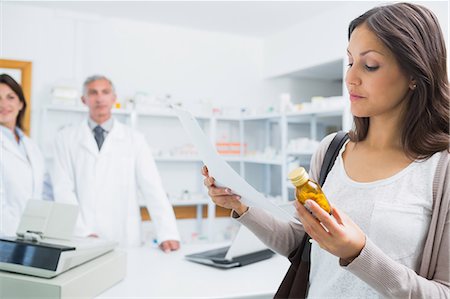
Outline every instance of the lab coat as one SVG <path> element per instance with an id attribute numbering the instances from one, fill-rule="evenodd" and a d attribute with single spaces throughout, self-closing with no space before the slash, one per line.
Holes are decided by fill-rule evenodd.
<path id="1" fill-rule="evenodd" d="M 63 128 L 57 134 L 55 145 L 55 157 L 52 178 L 54 185 L 54 196 L 57 201 L 79 204 L 80 212 L 76 229 L 76 234 L 82 236 L 96 234 L 100 237 L 119 242 L 122 247 L 133 247 L 141 244 L 141 218 L 137 195 L 141 191 L 151 216 L 159 243 L 166 240 L 180 240 L 173 209 L 163 189 L 160 177 L 150 150 L 143 135 L 133 130 L 129 127 L 115 120 L 99 152 L 95 139 L 86 119 L 79 124 Z"/>
<path id="2" fill-rule="evenodd" d="M 31 199 L 43 199 L 44 178 L 46 173 L 44 159 L 37 145 L 27 136 L 22 136 L 22 140 L 26 153 L 27 157 L 24 157 L 17 145 L 0 131 L 0 141 L 1 145 L 0 160 L 0 200 L 1 204 L 0 227 L 0 233 L 11 236 L 15 236 L 22 214 L 26 206 L 27 201 Z"/>

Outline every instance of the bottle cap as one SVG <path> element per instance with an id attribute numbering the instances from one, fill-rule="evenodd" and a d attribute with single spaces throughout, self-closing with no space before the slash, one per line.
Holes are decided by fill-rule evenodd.
<path id="1" fill-rule="evenodd" d="M 293 185 L 297 187 L 302 185 L 308 181 L 309 177 L 306 171 L 303 167 L 299 167 L 295 169 L 288 174 L 288 178 L 290 179 Z"/>

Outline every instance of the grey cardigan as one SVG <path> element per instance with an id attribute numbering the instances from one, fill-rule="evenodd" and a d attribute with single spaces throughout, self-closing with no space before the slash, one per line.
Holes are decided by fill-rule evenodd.
<path id="1" fill-rule="evenodd" d="M 450 263 L 449 259 L 450 251 L 449 241 L 450 231 L 450 219 L 449 204 L 450 200 L 449 179 L 449 151 L 442 151 L 433 183 L 433 196 L 434 200 L 431 221 L 422 257 L 419 273 L 393 260 L 385 254 L 367 237 L 365 246 L 358 257 L 349 264 L 344 264 L 341 259 L 340 265 L 367 283 L 384 297 L 393 298 L 450 298 Z M 266 245 L 282 255 L 287 256 L 296 249 L 302 239 L 304 231 L 300 224 L 281 222 L 264 211 L 256 208 L 251 208 L 239 218 L 235 212 L 233 217 L 253 231 Z M 333 135 L 330 135 L 323 140 L 318 150 L 312 158 L 310 176 L 317 182 L 323 158 Z"/>

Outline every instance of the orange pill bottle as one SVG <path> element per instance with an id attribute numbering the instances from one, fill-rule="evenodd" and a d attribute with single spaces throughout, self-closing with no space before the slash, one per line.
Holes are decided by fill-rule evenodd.
<path id="1" fill-rule="evenodd" d="M 288 176 L 289 179 L 296 188 L 295 195 L 297 200 L 304 205 L 306 200 L 310 199 L 314 201 L 323 209 L 328 213 L 331 214 L 332 210 L 330 205 L 326 197 L 318 183 L 310 179 L 308 174 L 303 167 L 298 167 L 289 173 Z"/>

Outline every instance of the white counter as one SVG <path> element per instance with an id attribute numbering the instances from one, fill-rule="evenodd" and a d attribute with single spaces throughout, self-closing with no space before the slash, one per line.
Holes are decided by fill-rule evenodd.
<path id="1" fill-rule="evenodd" d="M 156 248 L 145 247 L 127 250 L 127 273 L 125 279 L 102 294 L 99 298 L 206 298 L 272 298 L 283 278 L 289 266 L 287 258 L 277 255 L 267 260 L 241 267 L 226 270 L 218 269 L 184 260 L 184 255 L 223 246 L 225 244 L 204 244 L 202 245 L 185 245 L 178 251 L 167 254 Z"/>

